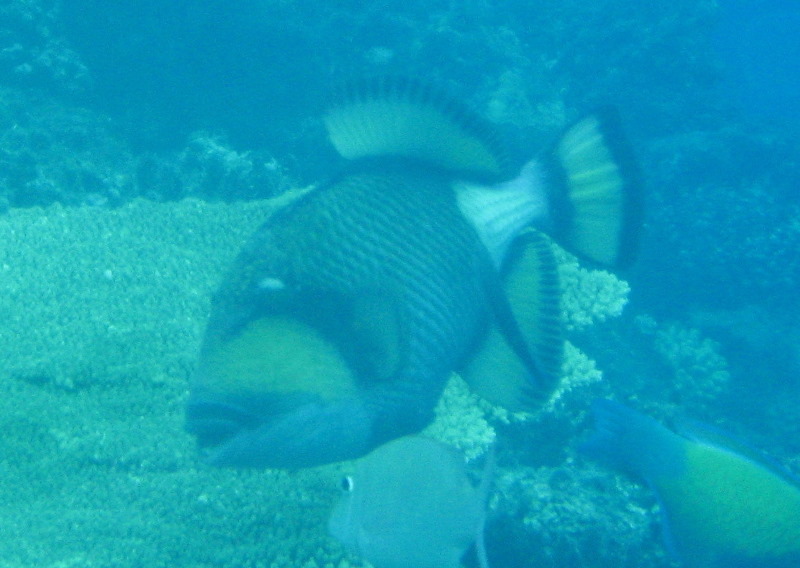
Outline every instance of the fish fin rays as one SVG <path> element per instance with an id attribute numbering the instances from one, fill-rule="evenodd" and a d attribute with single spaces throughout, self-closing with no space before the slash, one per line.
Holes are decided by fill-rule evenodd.
<path id="1" fill-rule="evenodd" d="M 532 229 L 523 233 L 515 242 L 503 288 L 492 294 L 492 304 L 495 311 L 495 322 L 484 342 L 461 373 L 474 391 L 488 400 L 511 410 L 529 410 L 538 406 L 553 392 L 561 377 L 564 349 L 563 326 L 560 301 L 561 293 L 556 262 L 551 243 L 543 234 Z"/>
<path id="2" fill-rule="evenodd" d="M 551 198 L 553 202 L 553 237 L 573 253 L 607 267 L 615 268 L 627 266 L 635 255 L 642 213 L 640 178 L 630 149 L 622 136 L 618 114 L 611 108 L 603 108 L 581 120 L 566 130 L 553 147 L 548 162 L 551 180 L 555 181 Z"/>
<path id="3" fill-rule="evenodd" d="M 389 156 L 406 158 L 426 163 L 445 170 L 483 179 L 501 179 L 510 173 L 507 155 L 494 129 L 477 115 L 448 96 L 421 82 L 395 77 L 385 77 L 349 83 L 338 91 L 323 120 L 330 140 L 340 155 L 349 160 Z"/>

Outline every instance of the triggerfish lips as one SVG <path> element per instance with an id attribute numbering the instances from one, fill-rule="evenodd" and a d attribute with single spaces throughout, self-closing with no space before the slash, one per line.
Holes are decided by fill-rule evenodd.
<path id="1" fill-rule="evenodd" d="M 232 467 L 275 467 L 293 469 L 355 458 L 367 451 L 369 435 L 363 428 L 372 422 L 358 399 L 333 405 L 310 403 L 301 405 L 290 411 L 272 414 L 266 422 L 252 424 L 252 415 L 235 414 L 241 409 L 227 405 L 195 403 L 189 405 L 188 414 L 192 432 L 197 434 L 205 460 L 212 465 L 222 465 Z M 361 445 L 355 442 L 360 439 Z"/>
<path id="2" fill-rule="evenodd" d="M 304 467 L 316 464 L 319 460 L 338 461 L 355 457 L 366 451 L 368 434 L 357 431 L 371 423 L 355 386 L 353 373 L 336 348 L 316 330 L 298 320 L 265 316 L 251 321 L 229 338 L 209 340 L 194 379 L 195 386 L 187 406 L 187 429 L 195 435 L 207 461 L 212 464 L 240 467 Z M 352 441 L 359 437 L 363 441 L 351 449 L 337 447 L 331 429 L 343 428 L 339 439 Z"/>
<path id="3" fill-rule="evenodd" d="M 636 176 L 612 112 L 602 110 L 571 126 L 541 160 L 531 160 L 516 177 L 494 130 L 467 109 L 429 87 L 402 79 L 378 79 L 342 90 L 324 118 L 330 141 L 350 165 L 339 175 L 313 189 L 286 197 L 241 251 L 215 295 L 188 406 L 187 429 L 196 434 L 210 461 L 219 466 L 305 467 L 357 457 L 392 439 L 419 431 L 427 425 L 449 374 L 460 370 L 476 391 L 511 407 L 529 408 L 547 398 L 559 381 L 563 355 L 558 274 L 549 235 L 577 255 L 604 266 L 619 267 L 630 261 L 635 244 L 639 217 Z"/>

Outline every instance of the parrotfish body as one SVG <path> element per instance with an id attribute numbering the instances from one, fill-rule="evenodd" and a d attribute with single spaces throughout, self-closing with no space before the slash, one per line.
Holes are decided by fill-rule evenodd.
<path id="1" fill-rule="evenodd" d="M 586 453 L 646 482 L 656 493 L 662 506 L 667 543 L 688 568 L 790 568 L 800 566 L 800 485 L 789 475 L 755 457 L 736 451 L 735 445 L 698 427 L 687 437 L 674 433 L 654 420 L 616 402 L 604 400 L 595 403 L 596 432 L 582 447 Z"/>

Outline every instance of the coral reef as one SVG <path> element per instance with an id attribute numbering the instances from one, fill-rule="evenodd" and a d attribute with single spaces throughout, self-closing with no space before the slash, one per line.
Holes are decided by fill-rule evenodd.
<path id="1" fill-rule="evenodd" d="M 0 453 L 2 461 L 0 564 L 10 567 L 170 566 L 347 568 L 362 565 L 325 536 L 324 524 L 346 464 L 299 472 L 213 470 L 198 464 L 192 439 L 181 431 L 186 385 L 215 285 L 228 262 L 273 205 L 269 203 L 204 203 L 271 197 L 286 189 L 290 179 L 313 180 L 333 163 L 314 111 L 343 71 L 419 75 L 438 81 L 488 115 L 529 156 L 566 123 L 597 104 L 619 104 L 647 174 L 650 210 L 641 262 L 631 277 L 640 311 L 628 313 L 629 284 L 610 273 L 587 269 L 566 253 L 560 253 L 565 322 L 570 332 L 562 385 L 537 412 L 512 414 L 476 398 L 456 375 L 449 383 L 428 433 L 463 449 L 477 471 L 486 448 L 496 443 L 499 461 L 488 527 L 489 554 L 495 565 L 668 567 L 653 524 L 657 508 L 647 490 L 574 458 L 572 449 L 584 430 L 588 401 L 601 395 L 636 399 L 659 420 L 682 414 L 720 422 L 723 417 L 754 426 L 789 464 L 797 467 L 798 346 L 796 287 L 798 276 L 797 136 L 778 129 L 759 128 L 734 113 L 709 46 L 712 24 L 722 4 L 712 0 L 634 3 L 547 0 L 536 3 L 394 1 L 366 8 L 360 3 L 239 2 L 234 4 L 139 2 L 136 6 L 92 0 L 11 0 L 0 7 L 0 219 Z"/>
<path id="2" fill-rule="evenodd" d="M 630 289 L 628 283 L 609 272 L 601 270 L 589 270 L 581 266 L 575 257 L 559 249 L 559 276 L 564 292 L 562 301 L 565 323 L 568 330 L 578 331 L 595 324 L 620 315 L 628 301 Z"/>
<path id="3" fill-rule="evenodd" d="M 702 407 L 719 399 L 720 395 L 727 385 L 730 379 L 727 362 L 719 352 L 720 345 L 707 337 L 702 337 L 698 330 L 672 324 L 655 331 L 654 344 L 656 351 L 663 357 L 673 374 L 669 383 L 673 384 L 673 390 L 676 402 L 684 408 L 695 408 Z"/>
<path id="4" fill-rule="evenodd" d="M 488 529 L 488 547 L 493 563 L 520 566 L 563 566 L 600 567 L 610 565 L 637 567 L 662 567 L 668 564 L 654 534 L 654 503 L 646 491 L 630 482 L 576 462 L 571 450 L 584 424 L 590 401 L 611 391 L 594 362 L 571 342 L 566 343 L 562 382 L 550 398 L 535 412 L 509 412 L 478 398 L 458 376 L 452 377 L 437 409 L 437 419 L 425 432 L 462 449 L 469 460 L 481 455 L 494 442 L 500 449 Z M 618 316 L 627 301 L 628 285 L 607 271 L 582 269 L 570 255 L 562 254 L 560 258 L 565 290 L 564 317 L 572 329 L 586 329 L 594 323 Z"/>
<path id="5" fill-rule="evenodd" d="M 8 566 L 105 566 L 359 566 L 323 533 L 328 510 L 337 497 L 337 480 L 348 464 L 297 472 L 213 470 L 197 463 L 192 439 L 181 431 L 187 381 L 209 306 L 210 293 L 237 249 L 274 206 L 270 201 L 236 204 L 215 204 L 189 199 L 170 204 L 136 200 L 115 210 L 54 205 L 46 208 L 12 209 L 0 219 L 0 277 L 4 290 L 0 303 L 4 324 L 0 331 L 0 404 L 4 434 L 0 447 L 7 467 L 2 490 L 7 496 L 0 513 L 6 532 L 0 550 Z M 550 437 L 551 468 L 570 471 L 563 447 L 574 434 L 588 400 L 602 382 L 593 362 L 570 344 L 564 385 L 540 414 L 509 418 L 476 398 L 456 375 L 450 382 L 428 433 L 462 448 L 473 459 L 496 440 L 496 431 L 529 430 L 529 439 L 505 439 L 504 446 Z M 508 463 L 500 466 L 501 479 L 514 478 L 517 489 L 504 489 L 492 516 L 505 525 L 520 514 L 529 519 L 514 530 L 534 540 L 541 534 L 541 497 L 519 489 L 547 471 Z M 610 315 L 627 289 L 602 271 L 575 271 L 574 286 L 605 291 Z M 586 538 L 605 529 L 586 525 Z M 602 318 L 599 307 L 591 302 L 592 318 Z M 568 502 L 566 492 L 552 498 Z"/>
<path id="6" fill-rule="evenodd" d="M 118 206 L 140 195 L 155 200 L 174 200 L 192 196 L 215 200 L 260 199 L 277 195 L 286 189 L 289 181 L 284 168 L 266 151 L 238 152 L 221 137 L 201 132 L 192 133 L 182 149 L 170 152 L 135 151 L 121 135 L 119 127 L 107 117 L 89 109 L 67 105 L 48 97 L 24 94 L 20 91 L 0 88 L 0 212 L 11 207 L 44 206 L 56 202 L 66 205 Z"/>
<path id="7" fill-rule="evenodd" d="M 0 37 L 2 41 L 0 52 L 0 78 L 5 86 L 30 87 L 62 95 L 75 95 L 83 92 L 90 87 L 89 72 L 77 53 L 69 46 L 60 32 L 58 2 L 51 0 L 9 0 L 0 7 Z"/>
<path id="8" fill-rule="evenodd" d="M 469 386 L 456 374 L 451 376 L 435 411 L 435 421 L 422 432 L 426 435 L 458 448 L 465 454 L 466 459 L 470 461 L 484 454 L 495 441 L 496 433 L 486 416 L 485 407 L 479 398 L 469 390 Z"/>
<path id="9" fill-rule="evenodd" d="M 496 480 L 488 532 L 488 552 L 495 565 L 519 566 L 522 558 L 525 566 L 599 568 L 613 565 L 623 568 L 664 568 L 669 565 L 655 535 L 657 528 L 657 508 L 652 496 L 644 489 L 626 480 L 569 460 L 552 467 L 518 467 L 501 470 Z"/>
<path id="10" fill-rule="evenodd" d="M 168 205 L 137 201 L 112 212 L 90 207 L 12 210 L 0 219 L 0 313 L 4 322 L 0 330 L 0 420 L 4 433 L 0 445 L 4 465 L 0 519 L 4 533 L 0 548 L 4 566 L 291 566 L 360 565 L 343 563 L 340 549 L 326 539 L 324 528 L 329 508 L 337 496 L 339 470 L 334 467 L 298 473 L 215 470 L 198 464 L 192 439 L 182 431 L 186 383 L 209 306 L 209 296 L 227 263 L 272 206 L 263 202 L 233 206 L 188 200 Z"/>

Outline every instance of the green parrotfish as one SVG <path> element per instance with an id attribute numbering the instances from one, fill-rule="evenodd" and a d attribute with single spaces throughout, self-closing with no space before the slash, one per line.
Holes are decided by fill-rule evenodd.
<path id="1" fill-rule="evenodd" d="M 614 401 L 600 400 L 593 407 L 597 432 L 581 446 L 585 453 L 647 483 L 656 494 L 661 505 L 667 545 L 687 568 L 795 568 L 800 566 L 800 485 L 794 477 L 747 448 L 704 426 L 687 424 L 685 433 L 675 433 L 654 420 Z"/>
<path id="2" fill-rule="evenodd" d="M 414 80 L 382 78 L 350 85 L 337 93 L 323 120 L 331 143 L 348 164 L 328 181 L 288 196 L 245 245 L 215 295 L 187 407 L 187 429 L 196 436 L 207 460 L 215 465 L 300 468 L 360 457 L 389 440 L 419 431 L 431 421 L 436 403 L 451 372 L 459 371 L 491 397 L 493 381 L 510 383 L 502 392 L 503 401 L 523 405 L 545 398 L 559 381 L 563 351 L 556 266 L 549 237 L 581 257 L 610 268 L 629 263 L 635 248 L 639 222 L 638 180 L 614 113 L 606 108 L 573 124 L 545 153 L 514 170 L 494 128 L 451 98 Z M 493 372 L 491 361 L 509 362 L 512 356 L 518 363 L 509 374 Z M 531 286 L 530 297 L 518 301 L 523 286 Z"/>

